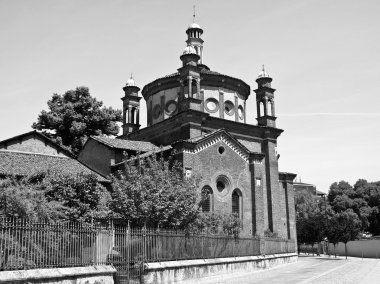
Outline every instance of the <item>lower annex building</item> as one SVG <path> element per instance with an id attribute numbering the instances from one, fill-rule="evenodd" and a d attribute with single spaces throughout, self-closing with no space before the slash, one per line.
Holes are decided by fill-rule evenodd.
<path id="1" fill-rule="evenodd" d="M 263 68 L 256 81 L 257 86 L 255 90 L 257 110 L 257 125 L 246 124 L 246 102 L 251 92 L 250 86 L 239 79 L 213 71 L 203 63 L 202 55 L 203 51 L 202 28 L 194 22 L 187 28 L 187 45 L 180 57 L 182 65 L 175 73 L 159 78 L 144 86 L 141 93 L 147 104 L 147 127 L 140 130 L 139 117 L 140 103 L 139 88 L 132 77 L 127 82 L 124 88 L 123 107 L 123 135 L 115 139 L 102 137 L 90 137 L 77 160 L 104 176 L 123 168 L 124 151 L 131 155 L 139 152 L 148 154 L 157 151 L 176 151 L 175 157 L 182 163 L 187 175 L 199 174 L 202 178 L 199 190 L 207 193 L 208 198 L 202 205 L 203 211 L 219 211 L 238 214 L 243 223 L 243 233 L 261 236 L 268 230 L 283 238 L 296 239 L 293 182 L 295 174 L 280 172 L 278 168 L 277 139 L 283 130 L 276 128 L 274 90 L 271 86 L 272 79 Z"/>

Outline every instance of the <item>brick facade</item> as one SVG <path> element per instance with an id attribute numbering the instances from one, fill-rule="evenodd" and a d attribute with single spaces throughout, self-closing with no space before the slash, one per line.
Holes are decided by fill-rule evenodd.
<path id="1" fill-rule="evenodd" d="M 271 86 L 272 79 L 263 68 L 256 81 L 255 97 L 257 108 L 257 125 L 246 124 L 246 103 L 251 93 L 251 87 L 243 81 L 211 70 L 203 63 L 199 45 L 196 50 L 191 46 L 192 42 L 203 43 L 200 38 L 203 32 L 197 33 L 189 26 L 187 46 L 181 56 L 182 66 L 174 73 L 155 80 L 142 88 L 142 95 L 146 102 L 148 127 L 140 129 L 137 117 L 135 125 L 130 125 L 131 119 L 124 116 L 124 123 L 130 122 L 119 139 L 127 141 L 145 141 L 171 148 L 177 151 L 175 156 L 183 165 L 185 171 L 201 176 L 200 192 L 204 187 L 211 189 L 211 210 L 229 213 L 237 210 L 243 223 L 243 233 L 263 236 L 267 230 L 285 238 L 296 238 L 293 187 L 294 174 L 280 173 L 278 168 L 277 139 L 284 130 L 276 128 L 274 89 Z M 107 152 L 99 145 L 99 152 L 95 143 L 88 143 L 80 157 L 80 161 L 99 167 L 106 167 L 117 149 L 108 148 Z M 123 109 L 132 109 L 139 105 L 130 103 L 130 93 L 137 97 L 137 87 L 132 77 L 123 89 L 125 93 Z M 117 170 L 119 165 L 114 165 L 108 172 Z"/>

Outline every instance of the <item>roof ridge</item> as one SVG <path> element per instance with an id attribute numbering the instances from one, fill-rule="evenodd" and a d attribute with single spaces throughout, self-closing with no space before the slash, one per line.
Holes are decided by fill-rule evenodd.
<path id="1" fill-rule="evenodd" d="M 49 154 L 41 153 L 32 152 L 22 151 L 12 150 L 0 149 L 0 152 L 13 153 L 21 154 L 32 155 L 47 156 L 61 158 L 77 160 L 75 158 L 66 156 L 62 156 Z"/>
<path id="2" fill-rule="evenodd" d="M 113 148 L 115 148 L 114 146 L 107 142 L 103 140 L 100 139 L 104 137 L 103 136 L 95 135 L 91 135 L 90 138 L 92 138 L 99 142 L 103 143 Z"/>

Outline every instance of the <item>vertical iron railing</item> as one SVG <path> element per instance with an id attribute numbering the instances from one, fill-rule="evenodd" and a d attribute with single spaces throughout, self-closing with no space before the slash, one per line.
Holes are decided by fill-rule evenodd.
<path id="1" fill-rule="evenodd" d="M 106 264 L 108 261 L 107 257 L 111 254 L 112 248 L 112 230 L 103 227 L 99 227 L 77 223 L 60 223 L 34 222 L 23 219 L 0 218 L 0 270 L 7 270 L 58 267 L 83 266 L 83 265 Z"/>
<path id="2" fill-rule="evenodd" d="M 0 218 L 0 270 L 8 270 L 59 267 L 84 266 L 103 264 L 110 264 L 116 267 L 119 283 L 138 283 L 143 273 L 144 263 L 153 262 L 192 259 L 199 259 L 263 255 L 287 253 L 296 253 L 296 243 L 292 240 L 281 239 L 277 238 L 241 237 L 237 238 L 232 236 L 205 234 L 192 234 L 184 231 L 166 230 L 159 230 L 147 228 L 132 228 L 128 225 L 97 225 L 91 224 L 34 222 L 22 219 Z"/>

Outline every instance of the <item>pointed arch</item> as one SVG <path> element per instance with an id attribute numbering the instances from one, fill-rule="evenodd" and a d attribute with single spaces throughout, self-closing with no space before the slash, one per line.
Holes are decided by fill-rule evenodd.
<path id="1" fill-rule="evenodd" d="M 242 218 L 242 195 L 241 191 L 237 188 L 235 189 L 234 189 L 231 196 L 232 200 L 232 214 L 237 214 L 239 218 Z"/>
<path id="2" fill-rule="evenodd" d="M 202 212 L 209 212 L 213 211 L 213 192 L 210 186 L 207 185 L 202 188 L 202 197 L 201 206 Z"/>

